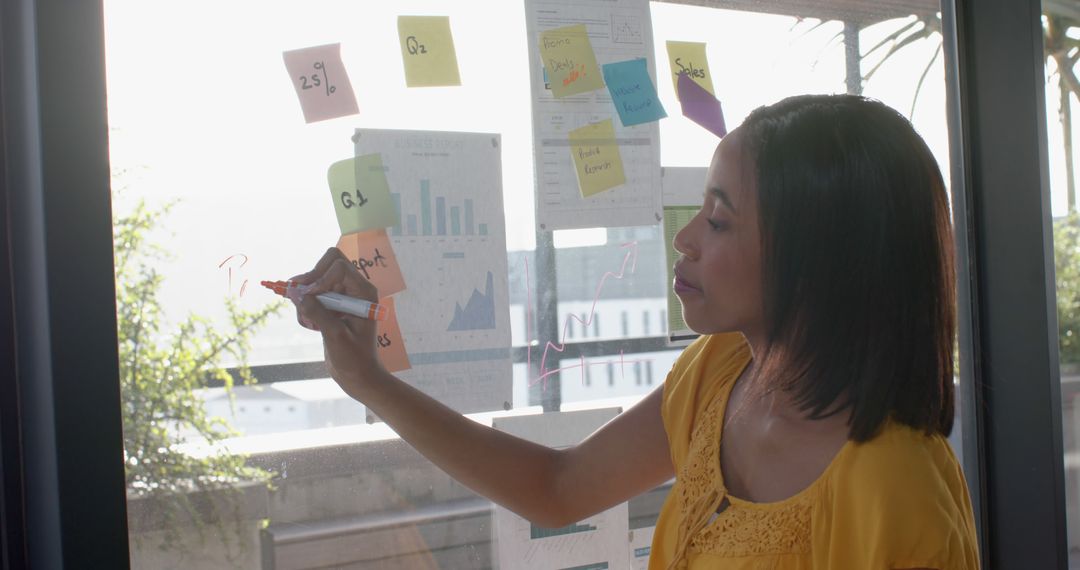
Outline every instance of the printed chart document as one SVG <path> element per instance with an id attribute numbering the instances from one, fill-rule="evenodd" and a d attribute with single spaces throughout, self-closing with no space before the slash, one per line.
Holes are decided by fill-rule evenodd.
<path id="1" fill-rule="evenodd" d="M 649 76 L 655 85 L 655 67 L 649 6 L 647 0 L 578 0 L 572 1 L 526 0 L 526 15 L 531 83 L 536 181 L 537 225 L 542 230 L 568 229 L 658 224 L 662 219 L 660 199 L 659 132 L 656 121 L 624 127 L 608 90 L 602 86 L 586 92 L 556 97 L 545 65 L 562 68 L 566 61 L 553 61 L 545 64 L 540 43 L 545 32 L 580 25 L 585 27 L 597 64 L 602 65 L 642 58 L 647 58 Z M 570 133 L 588 125 L 612 119 L 626 182 L 604 191 L 583 196 L 571 151 Z"/>
<path id="2" fill-rule="evenodd" d="M 406 288 L 392 297 L 411 367 L 398 376 L 461 413 L 506 409 L 512 401 L 512 373 L 504 213 L 502 200 L 501 141 L 496 134 L 358 129 L 354 136 L 356 156 L 380 154 L 397 219 L 387 230 Z"/>
<path id="3" fill-rule="evenodd" d="M 663 228 L 667 260 L 668 284 L 667 290 L 669 345 L 676 346 L 686 345 L 699 335 L 688 328 L 682 317 L 681 303 L 670 285 L 674 279 L 673 266 L 680 256 L 673 248 L 674 237 L 699 211 L 703 202 L 708 168 L 692 167 L 663 167 L 662 172 Z"/>
<path id="4" fill-rule="evenodd" d="M 562 528 L 550 529 L 536 526 L 501 506 L 496 506 L 493 523 L 495 533 L 498 567 L 503 570 L 567 570 L 571 569 L 610 570 L 630 568 L 628 542 L 629 523 L 627 502 Z M 619 413 L 619 408 L 602 409 L 495 418 L 492 425 L 497 429 L 553 448 L 566 448 L 579 442 Z"/>
<path id="5" fill-rule="evenodd" d="M 633 570 L 647 570 L 651 549 L 652 542 L 655 532 L 655 526 L 651 527 L 632 529 L 629 533 L 629 553 L 631 564 L 630 568 Z"/>

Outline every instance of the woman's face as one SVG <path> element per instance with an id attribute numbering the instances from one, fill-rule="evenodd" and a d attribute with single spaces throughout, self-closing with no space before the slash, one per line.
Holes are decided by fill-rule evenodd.
<path id="1" fill-rule="evenodd" d="M 740 131 L 736 128 L 723 139 L 715 151 L 708 173 L 702 208 L 690 222 L 675 237 L 673 246 L 682 255 L 675 265 L 674 290 L 681 300 L 684 320 L 691 329 L 702 334 L 732 331 L 742 331 L 752 343 L 763 336 L 760 243 L 756 191 L 753 187 L 754 175 L 744 163 Z"/>

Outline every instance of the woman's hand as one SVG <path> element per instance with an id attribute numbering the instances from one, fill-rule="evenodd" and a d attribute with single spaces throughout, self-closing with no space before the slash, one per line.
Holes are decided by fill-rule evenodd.
<path id="1" fill-rule="evenodd" d="M 310 287 L 297 305 L 298 319 L 302 325 L 322 332 L 326 361 L 332 377 L 348 395 L 360 400 L 365 386 L 385 372 L 378 358 L 376 340 L 376 321 L 332 311 L 322 306 L 316 298 L 320 293 L 333 292 L 373 302 L 378 302 L 377 288 L 369 281 L 363 277 L 338 248 L 330 248 L 310 272 L 294 277 L 293 281 Z"/>

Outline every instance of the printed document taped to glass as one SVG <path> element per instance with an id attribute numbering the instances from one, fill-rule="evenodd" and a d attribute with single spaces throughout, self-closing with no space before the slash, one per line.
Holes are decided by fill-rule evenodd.
<path id="1" fill-rule="evenodd" d="M 537 41 L 542 31 L 584 24 L 599 65 L 642 58 L 647 58 L 649 74 L 655 84 L 655 67 L 649 3 L 645 0 L 582 0 L 574 2 L 560 2 L 548 0 L 526 0 L 526 16 L 533 115 L 534 157 L 536 173 L 537 225 L 542 230 L 570 229 L 658 224 L 662 219 L 660 198 L 659 129 L 656 121 L 625 127 L 619 119 L 608 90 L 604 88 L 556 98 L 550 88 Z M 625 170 L 625 183 L 606 191 L 583 197 L 570 150 L 569 133 L 584 126 L 614 118 L 616 140 Z"/>
<path id="2" fill-rule="evenodd" d="M 412 369 L 400 372 L 399 377 L 461 413 L 505 409 L 512 403 L 511 337 L 509 311 L 504 211 L 502 198 L 501 141 L 496 134 L 357 129 L 354 138 L 356 156 L 380 153 L 397 221 L 386 229 L 407 288 L 392 296 Z"/>

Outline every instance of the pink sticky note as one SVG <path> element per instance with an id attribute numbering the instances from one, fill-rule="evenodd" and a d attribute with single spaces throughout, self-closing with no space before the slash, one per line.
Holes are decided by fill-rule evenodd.
<path id="1" fill-rule="evenodd" d="M 725 136 L 727 131 L 720 102 L 710 93 L 685 74 L 681 74 L 678 79 L 678 95 L 682 109 L 682 114 L 719 137 Z"/>
<path id="2" fill-rule="evenodd" d="M 284 52 L 283 59 L 298 97 L 307 123 L 346 116 L 359 113 L 356 99 L 340 55 L 340 44 L 329 44 Z"/>
<path id="3" fill-rule="evenodd" d="M 348 234 L 341 236 L 337 246 L 352 263 L 362 275 L 376 286 L 380 297 L 385 297 L 398 293 L 406 288 L 405 282 L 393 249 L 385 231 L 381 229 Z"/>
<path id="4" fill-rule="evenodd" d="M 386 297 L 379 300 L 379 304 L 387 307 L 390 311 L 389 317 L 377 323 L 377 343 L 379 359 L 388 372 L 395 372 L 411 368 L 400 327 L 398 321 L 393 298 Z"/>

